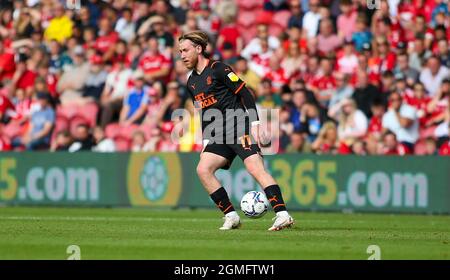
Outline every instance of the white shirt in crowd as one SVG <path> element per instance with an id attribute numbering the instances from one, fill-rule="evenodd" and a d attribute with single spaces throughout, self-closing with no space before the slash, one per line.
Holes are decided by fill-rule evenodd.
<path id="1" fill-rule="evenodd" d="M 429 68 L 426 68 L 421 71 L 420 78 L 419 78 L 428 92 L 429 96 L 433 97 L 437 92 L 439 89 L 441 84 L 444 79 L 449 77 L 450 73 L 449 69 L 445 66 L 441 66 L 438 72 L 435 76 L 433 76 Z"/>
<path id="2" fill-rule="evenodd" d="M 353 138 L 358 135 L 359 138 L 367 132 L 368 125 L 368 121 L 365 115 L 362 111 L 358 110 L 356 110 L 347 122 L 347 123 L 344 127 L 344 124 L 339 123 L 338 130 L 338 135 L 340 139 Z"/>
<path id="3" fill-rule="evenodd" d="M 311 11 L 309 11 L 304 15 L 303 22 L 303 28 L 307 30 L 308 37 L 311 38 L 315 37 L 317 33 L 319 25 L 319 22 L 321 18 L 321 14 L 319 13 L 315 13 Z"/>
<path id="4" fill-rule="evenodd" d="M 400 108 L 400 113 L 399 111 L 401 117 L 409 119 L 413 121 L 413 123 L 410 127 L 406 128 L 402 127 L 397 117 L 396 113 L 393 109 L 389 109 L 384 115 L 382 121 L 382 126 L 396 134 L 397 141 L 402 142 L 406 142 L 414 144 L 418 140 L 419 136 L 419 122 L 417 116 L 416 110 L 412 107 L 403 103 Z"/>
<path id="5" fill-rule="evenodd" d="M 119 71 L 115 70 L 108 74 L 106 81 L 106 86 L 112 89 L 111 96 L 113 98 L 124 97 L 127 93 L 129 90 L 130 86 L 129 82 L 132 77 L 133 73 L 131 69 L 125 69 L 121 71 Z"/>
<path id="6" fill-rule="evenodd" d="M 263 53 L 259 37 L 258 38 L 254 38 L 248 43 L 246 47 L 242 50 L 241 55 L 242 56 L 248 60 L 251 60 L 252 56 L 255 55 Z M 277 38 L 273 36 L 269 36 L 268 41 L 268 45 L 269 49 L 274 50 L 279 48 L 280 46 L 280 42 Z"/>
<path id="7" fill-rule="evenodd" d="M 110 152 L 114 152 L 116 151 L 116 147 L 114 141 L 110 139 L 106 138 L 105 138 L 92 148 L 92 151 L 97 152 L 102 152 L 106 153 Z"/>

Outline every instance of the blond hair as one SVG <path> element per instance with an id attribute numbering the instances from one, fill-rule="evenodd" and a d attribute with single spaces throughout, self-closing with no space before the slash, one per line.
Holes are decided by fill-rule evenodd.
<path id="1" fill-rule="evenodd" d="M 209 38 L 206 32 L 199 30 L 195 30 L 197 31 L 192 31 L 184 34 L 179 37 L 178 41 L 180 42 L 184 40 L 188 40 L 192 42 L 194 45 L 198 45 L 201 46 L 202 50 L 202 54 L 206 55 L 205 54 L 206 50 L 209 40 Z"/>

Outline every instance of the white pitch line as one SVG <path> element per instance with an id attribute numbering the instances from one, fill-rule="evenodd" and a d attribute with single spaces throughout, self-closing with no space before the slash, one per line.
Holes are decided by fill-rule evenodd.
<path id="1" fill-rule="evenodd" d="M 153 222 L 157 221 L 166 222 L 176 222 L 181 220 L 185 222 L 194 222 L 192 223 L 201 222 L 215 222 L 220 220 L 220 218 L 185 218 L 181 217 L 177 218 L 167 218 L 159 217 L 161 218 L 147 217 L 104 217 L 82 216 L 42 216 L 44 217 L 36 216 L 0 216 L 0 221 L 5 220 L 28 221 L 86 221 L 121 222 L 125 221 L 148 222 Z M 245 219 L 245 223 L 250 222 L 256 222 L 256 219 Z"/>
<path id="2" fill-rule="evenodd" d="M 219 219 L 208 218 L 204 219 L 188 218 L 153 218 L 147 217 L 149 218 L 143 217 L 104 217 L 82 216 L 42 216 L 44 217 L 36 216 L 9 216 L 1 217 L 0 215 L 0 220 L 12 220 L 35 221 L 110 221 L 114 222 L 129 221 L 147 222 L 158 221 L 165 221 L 170 222 L 184 220 L 182 221 L 193 222 L 216 221 Z"/>

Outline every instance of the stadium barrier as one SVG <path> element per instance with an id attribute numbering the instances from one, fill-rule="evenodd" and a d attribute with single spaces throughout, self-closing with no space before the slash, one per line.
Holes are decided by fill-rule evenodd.
<path id="1" fill-rule="evenodd" d="M 204 191 L 196 174 L 197 153 L 118 153 L 110 154 L 88 153 L 0 153 L 0 204 L 5 205 L 101 206 L 142 206 L 197 207 L 215 207 Z M 265 163 L 272 174 L 279 183 L 289 208 L 298 210 L 406 213 L 450 213 L 450 160 L 445 157 L 399 157 L 324 156 L 289 154 L 273 156 L 265 156 Z M 219 179 L 227 189 L 235 205 L 247 191 L 258 189 L 258 185 L 246 171 L 241 160 L 236 160 L 230 170 L 221 170 L 217 172 Z"/>

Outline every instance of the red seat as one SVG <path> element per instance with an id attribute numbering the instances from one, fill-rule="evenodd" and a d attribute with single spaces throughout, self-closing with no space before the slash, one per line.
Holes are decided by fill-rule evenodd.
<path id="1" fill-rule="evenodd" d="M 75 135 L 76 128 L 80 125 L 82 124 L 87 125 L 89 126 L 89 122 L 83 117 L 78 115 L 75 115 L 75 116 L 71 118 L 70 123 L 70 131 L 72 135 Z"/>
<path id="2" fill-rule="evenodd" d="M 118 136 L 120 136 L 127 139 L 131 140 L 132 136 L 135 131 L 139 129 L 139 126 L 134 124 L 127 126 L 121 126 L 119 132 Z"/>
<path id="3" fill-rule="evenodd" d="M 419 155 L 425 155 L 426 151 L 426 144 L 424 140 L 420 140 L 415 144 L 414 149 L 414 154 Z"/>
<path id="4" fill-rule="evenodd" d="M 256 25 L 253 25 L 249 27 L 238 25 L 238 28 L 242 38 L 243 38 L 244 42 L 244 45 L 247 45 L 252 39 L 256 37 L 257 32 Z"/>
<path id="5" fill-rule="evenodd" d="M 14 139 L 16 137 L 20 136 L 22 133 L 23 128 L 18 121 L 11 121 L 5 126 L 3 128 L 2 134 L 8 138 L 10 139 Z"/>
<path id="6" fill-rule="evenodd" d="M 237 24 L 244 27 L 248 27 L 252 25 L 256 22 L 257 18 L 257 14 L 251 11 L 249 12 L 243 11 L 239 11 L 238 14 L 237 20 Z"/>
<path id="7" fill-rule="evenodd" d="M 71 119 L 73 116 L 77 114 L 80 109 L 77 105 L 67 105 L 63 106 L 58 106 L 56 112 L 57 115 L 60 115 L 66 117 L 67 119 Z"/>
<path id="8" fill-rule="evenodd" d="M 238 6 L 240 10 L 244 9 L 246 10 L 250 10 L 263 7 L 264 1 L 265 0 L 248 0 L 244 1 L 236 1 Z"/>
<path id="9" fill-rule="evenodd" d="M 110 123 L 112 124 L 108 124 L 105 129 L 105 134 L 107 138 L 114 139 L 120 132 L 121 127 L 120 126 L 118 123 Z"/>
<path id="10" fill-rule="evenodd" d="M 125 152 L 130 150 L 131 144 L 131 143 L 129 139 L 124 137 L 120 135 L 117 135 L 114 139 L 115 144 L 116 146 L 116 150 L 120 152 Z"/>
<path id="11" fill-rule="evenodd" d="M 279 11 L 274 14 L 272 18 L 272 22 L 282 27 L 282 28 L 286 28 L 288 24 L 288 21 L 291 15 L 292 14 L 288 11 Z"/>
<path id="12" fill-rule="evenodd" d="M 270 25 L 269 29 L 269 33 L 271 36 L 278 37 L 285 31 L 285 28 L 280 26 L 277 24 L 274 24 Z"/>
<path id="13" fill-rule="evenodd" d="M 90 127 L 94 127 L 96 125 L 97 121 L 97 116 L 99 109 L 96 103 L 88 103 L 80 107 L 80 108 L 76 115 L 78 115 L 83 116 L 88 123 Z"/>

